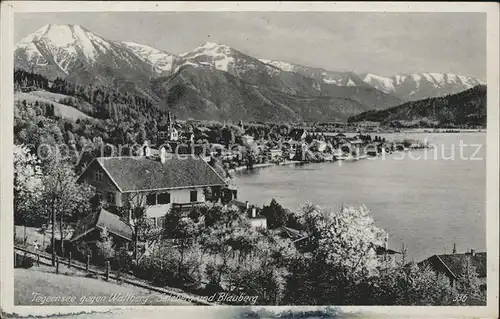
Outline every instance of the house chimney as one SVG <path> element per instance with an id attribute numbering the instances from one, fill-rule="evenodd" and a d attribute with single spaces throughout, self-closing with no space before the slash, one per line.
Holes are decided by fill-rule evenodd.
<path id="1" fill-rule="evenodd" d="M 249 207 L 249 202 L 247 201 L 245 202 L 246 206 L 246 210 L 248 210 L 250 206 Z"/>
<path id="2" fill-rule="evenodd" d="M 385 248 L 386 252 L 388 249 L 388 245 L 389 237 L 388 239 L 389 235 L 387 234 L 386 233 Z"/>
<path id="3" fill-rule="evenodd" d="M 471 251 L 470 252 L 472 257 L 476 256 L 475 255 L 475 249 L 471 249 Z"/>
<path id="4" fill-rule="evenodd" d="M 454 243 L 453 246 L 453 252 L 452 250 L 453 254 L 456 254 L 457 253 L 456 248 L 456 243 Z"/>
<path id="5" fill-rule="evenodd" d="M 252 218 L 256 218 L 256 209 L 254 206 L 252 209 L 252 213 L 251 214 Z"/>

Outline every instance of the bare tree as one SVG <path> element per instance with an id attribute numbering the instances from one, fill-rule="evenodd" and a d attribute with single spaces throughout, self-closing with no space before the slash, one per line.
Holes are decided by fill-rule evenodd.
<path id="1" fill-rule="evenodd" d="M 158 236 L 156 236 L 155 228 L 150 221 L 149 223 L 146 213 L 147 209 L 146 193 L 135 192 L 137 193 L 128 193 L 123 199 L 124 203 L 121 209 L 121 214 L 123 218 L 126 218 L 133 228 L 134 234 L 134 259 L 136 260 L 140 259 L 138 249 L 139 241 L 144 242 L 147 246 L 157 240 Z"/>

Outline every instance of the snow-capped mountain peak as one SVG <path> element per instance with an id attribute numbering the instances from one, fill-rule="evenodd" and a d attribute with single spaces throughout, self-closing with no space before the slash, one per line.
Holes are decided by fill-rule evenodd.
<path id="1" fill-rule="evenodd" d="M 81 53 L 89 60 L 95 60 L 97 55 L 101 52 L 104 52 L 110 48 L 109 43 L 97 35 L 87 30 L 79 25 L 46 25 L 32 34 L 22 39 L 20 43 L 17 47 L 28 47 L 34 50 L 37 43 L 44 44 L 45 49 L 59 49 L 66 52 L 70 55 Z"/>
<path id="2" fill-rule="evenodd" d="M 361 75 L 353 72 L 343 72 L 331 71 L 318 67 L 310 67 L 276 60 L 258 59 L 226 45 L 208 41 L 188 53 L 177 55 L 146 45 L 133 42 L 120 42 L 107 40 L 79 25 L 64 25 L 53 24 L 44 26 L 21 40 L 16 46 L 14 57 L 16 67 L 43 74 L 48 77 L 66 77 L 75 78 L 82 82 L 92 83 L 98 81 L 113 83 L 117 79 L 127 79 L 133 82 L 142 81 L 146 88 L 152 76 L 172 75 L 185 66 L 223 71 L 255 85 L 264 85 L 292 94 L 337 94 L 339 87 L 357 87 L 345 91 L 350 92 L 361 92 L 358 87 L 371 90 L 376 89 L 382 92 L 396 96 L 401 100 L 413 100 L 456 93 L 484 83 L 474 78 L 455 74 L 430 72 L 426 73 L 400 74 L 390 77 L 382 76 L 370 73 Z"/>
<path id="3" fill-rule="evenodd" d="M 155 73 L 160 74 L 164 72 L 170 72 L 174 68 L 174 64 L 179 60 L 179 57 L 173 54 L 153 48 L 153 47 L 132 42 L 122 42 L 123 45 L 129 49 L 139 58 L 150 65 L 151 65 Z"/>
<path id="4" fill-rule="evenodd" d="M 181 55 L 181 57 L 190 62 L 206 66 L 210 66 L 223 71 L 228 72 L 236 62 L 235 55 L 237 55 L 236 51 L 228 46 L 212 42 L 205 42 L 204 44 L 196 48 L 192 51 L 188 53 Z"/>
<path id="5" fill-rule="evenodd" d="M 53 63 L 64 73 L 68 74 L 68 68 L 74 63 L 84 61 L 91 64 L 96 61 L 99 55 L 104 54 L 111 48 L 110 42 L 78 25 L 63 25 L 51 24 L 43 27 L 22 39 L 16 47 L 17 52 L 23 52 L 28 60 L 40 66 L 44 66 Z"/>
<path id="6" fill-rule="evenodd" d="M 184 56 L 191 55 L 194 53 L 198 53 L 207 52 L 207 53 L 217 51 L 217 52 L 222 51 L 227 51 L 228 53 L 232 50 L 229 46 L 212 42 L 206 42 L 189 52 L 185 53 L 180 56 Z"/>
<path id="7" fill-rule="evenodd" d="M 283 61 L 270 60 L 264 59 L 260 59 L 261 62 L 271 65 L 283 71 L 298 73 L 304 76 L 312 78 L 318 81 L 328 85 L 347 86 L 356 86 L 367 87 L 370 86 L 363 82 L 361 78 L 357 75 L 352 72 L 343 72 L 331 71 L 320 68 L 308 67 Z"/>
<path id="8" fill-rule="evenodd" d="M 362 80 L 381 91 L 399 96 L 405 99 L 411 100 L 456 93 L 466 90 L 483 83 L 475 78 L 471 77 L 447 73 L 425 72 L 424 73 L 400 74 L 390 77 L 379 76 L 372 74 L 366 74 Z"/>
<path id="9" fill-rule="evenodd" d="M 386 93 L 394 93 L 395 89 L 394 85 L 394 81 L 393 79 L 373 74 L 368 74 L 364 77 L 363 81 L 369 84 Z"/>
<path id="10" fill-rule="evenodd" d="M 107 40 L 79 25 L 70 25 L 51 24 L 42 27 L 33 33 L 23 38 L 15 47 L 14 57 L 16 67 L 42 74 L 50 78 L 59 77 L 67 77 L 78 78 L 81 82 L 91 83 L 98 81 L 106 81 L 117 76 L 123 78 L 148 79 L 152 71 L 150 66 L 137 57 L 133 51 L 120 43 Z"/>

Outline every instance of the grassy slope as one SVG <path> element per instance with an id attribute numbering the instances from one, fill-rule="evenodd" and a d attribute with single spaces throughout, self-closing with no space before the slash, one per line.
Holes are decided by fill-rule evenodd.
<path id="1" fill-rule="evenodd" d="M 76 296 L 75 301 L 69 303 L 49 302 L 44 305 L 152 305 L 187 305 L 186 301 L 176 300 L 161 300 L 165 295 L 158 293 L 153 293 L 148 290 L 125 284 L 118 284 L 97 279 L 62 275 L 55 274 L 42 271 L 37 271 L 36 267 L 29 269 L 22 269 L 18 268 L 14 270 L 14 301 L 15 305 L 41 305 L 40 302 L 32 301 L 36 292 L 45 296 Z M 135 297 L 142 297 L 141 301 L 146 299 L 146 303 L 129 301 L 110 301 L 109 299 L 112 295 L 119 293 L 123 296 L 130 294 Z M 103 297 L 93 303 L 87 299 L 80 299 L 85 296 Z"/>
<path id="2" fill-rule="evenodd" d="M 14 97 L 14 101 L 21 101 L 25 100 L 29 103 L 33 103 L 36 101 L 54 104 L 54 110 L 56 116 L 57 116 L 75 121 L 78 119 L 91 119 L 91 117 L 87 115 L 73 107 L 58 103 L 54 101 L 55 97 L 54 95 L 60 95 L 47 92 L 36 91 L 36 92 L 27 93 L 19 92 L 15 92 Z M 66 97 L 67 96 L 61 95 L 62 97 Z"/>
<path id="3" fill-rule="evenodd" d="M 70 98 L 70 99 L 74 99 L 74 97 L 67 95 L 45 91 L 31 91 L 33 92 L 29 92 L 29 94 L 49 100 L 56 102 L 60 101 L 61 99 Z"/>
<path id="4" fill-rule="evenodd" d="M 38 241 L 39 246 L 42 246 L 44 242 L 46 247 L 50 245 L 52 236 L 51 229 L 46 230 L 45 241 L 43 234 L 39 232 L 40 228 L 32 227 L 26 227 L 26 231 L 27 243 L 31 248 L 29 249 L 33 249 L 35 241 Z M 16 233 L 15 234 L 17 240 L 22 241 L 25 235 L 24 230 L 24 226 L 16 225 L 15 228 Z M 56 228 L 55 236 L 56 240 L 60 240 L 60 234 L 57 227 Z M 68 233 L 66 239 L 71 238 L 72 233 Z"/>

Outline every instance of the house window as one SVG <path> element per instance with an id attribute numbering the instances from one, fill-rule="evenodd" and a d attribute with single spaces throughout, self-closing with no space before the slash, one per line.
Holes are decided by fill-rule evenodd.
<path id="1" fill-rule="evenodd" d="M 107 202 L 114 205 L 116 204 L 116 200 L 115 195 L 113 192 L 108 192 L 107 195 Z"/>
<path id="2" fill-rule="evenodd" d="M 191 192 L 190 190 L 190 202 L 197 202 L 198 198 L 197 200 L 197 196 L 198 192 L 196 190 L 192 190 Z"/>
<path id="3" fill-rule="evenodd" d="M 157 226 L 164 227 L 165 221 L 165 216 L 160 216 L 162 217 L 158 217 L 157 220 Z"/>
<path id="4" fill-rule="evenodd" d="M 96 191 L 96 196 L 98 200 L 98 202 L 101 202 L 103 198 L 102 193 L 101 191 Z"/>
<path id="5" fill-rule="evenodd" d="M 101 170 L 97 170 L 96 169 L 95 174 L 94 176 L 96 181 L 103 181 L 103 172 Z"/>
<path id="6" fill-rule="evenodd" d="M 157 201 L 158 199 L 158 204 L 169 204 L 171 200 L 170 197 L 170 193 L 160 193 L 162 194 L 158 194 L 158 196 Z"/>
<path id="7" fill-rule="evenodd" d="M 146 199 L 147 205 L 156 205 L 157 203 L 157 201 L 156 194 L 151 194 L 147 195 Z"/>
<path id="8" fill-rule="evenodd" d="M 158 131 L 158 136 L 160 139 L 164 139 L 165 137 L 165 132 L 161 131 L 159 133 Z"/>

